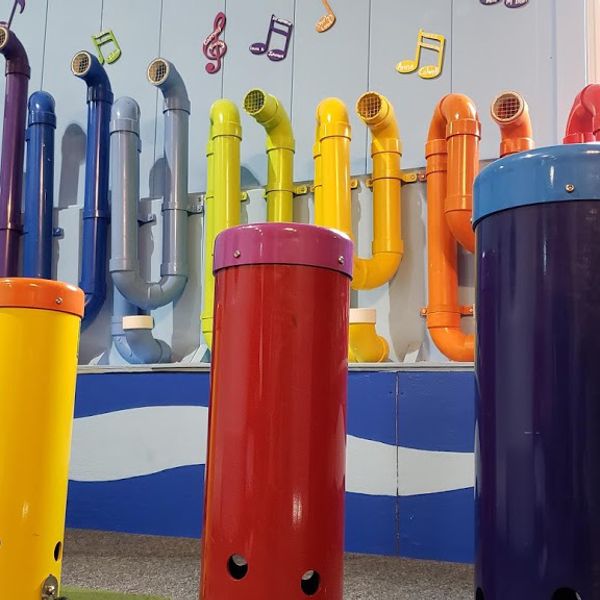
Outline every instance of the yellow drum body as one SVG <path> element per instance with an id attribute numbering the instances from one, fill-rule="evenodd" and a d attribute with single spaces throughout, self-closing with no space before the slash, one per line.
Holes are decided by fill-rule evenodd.
<path id="1" fill-rule="evenodd" d="M 21 600 L 40 600 L 45 590 L 49 598 L 58 597 L 58 589 L 50 590 L 60 579 L 65 521 L 69 461 L 73 418 L 80 322 L 84 301 L 81 290 L 56 282 L 24 279 L 0 279 L 0 456 L 0 569 L 4 596 Z"/>

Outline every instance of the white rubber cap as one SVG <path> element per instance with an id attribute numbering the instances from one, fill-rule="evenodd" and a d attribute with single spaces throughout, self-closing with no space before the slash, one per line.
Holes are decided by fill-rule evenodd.
<path id="1" fill-rule="evenodd" d="M 376 309 L 361 309 L 351 308 L 350 311 L 349 320 L 350 324 L 357 323 L 376 324 Z"/>
<path id="2" fill-rule="evenodd" d="M 123 317 L 122 322 L 122 326 L 124 330 L 152 330 L 154 326 L 154 318 L 150 315 L 134 315 Z"/>

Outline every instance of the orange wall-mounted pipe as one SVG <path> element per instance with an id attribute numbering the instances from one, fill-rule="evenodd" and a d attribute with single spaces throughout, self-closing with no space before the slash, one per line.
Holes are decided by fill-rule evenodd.
<path id="1" fill-rule="evenodd" d="M 479 170 L 479 154 L 480 124 L 474 103 L 467 96 L 460 94 L 449 94 L 439 102 L 434 112 L 429 131 L 428 143 L 438 140 L 447 140 L 448 170 L 447 195 L 443 206 L 449 228 L 456 240 L 468 251 L 474 252 L 475 240 L 471 224 L 473 197 L 473 182 Z"/>
<path id="2" fill-rule="evenodd" d="M 446 139 L 437 138 L 428 142 L 426 147 L 427 163 L 427 212 L 428 234 L 428 286 L 429 294 L 427 312 L 427 326 L 434 343 L 443 354 L 453 361 L 468 362 L 474 360 L 474 336 L 463 332 L 460 327 L 461 315 L 461 308 L 458 302 L 457 245 L 448 225 L 444 212 L 444 205 L 447 192 L 448 160 Z"/>
<path id="3" fill-rule="evenodd" d="M 513 91 L 508 91 L 500 94 L 495 98 L 491 106 L 491 116 L 501 129 L 500 157 L 533 149 L 534 145 L 531 122 L 527 103 L 521 95 Z"/>
<path id="4" fill-rule="evenodd" d="M 563 141 L 565 144 L 578 143 L 584 143 L 596 141 L 600 141 L 600 84 L 590 84 L 583 89 L 576 97 L 568 119 L 565 136 Z"/>
<path id="5" fill-rule="evenodd" d="M 356 256 L 354 262 L 353 288 L 358 290 L 373 289 L 385 284 L 394 276 L 400 265 L 404 249 L 401 234 L 401 171 L 400 164 L 402 151 L 398 128 L 392 105 L 383 95 L 368 91 L 359 98 L 356 109 L 359 116 L 369 128 L 372 136 L 371 153 L 373 164 L 373 230 L 372 257 L 367 259 Z"/>
<path id="6" fill-rule="evenodd" d="M 474 179 L 479 169 L 479 152 L 480 126 L 474 103 L 465 95 L 451 94 L 444 97 L 437 105 L 431 123 L 426 147 L 427 171 L 428 270 L 428 287 L 427 326 L 435 344 L 443 354 L 452 360 L 464 362 L 474 361 L 474 336 L 461 331 L 462 309 L 458 302 L 457 241 L 468 250 L 474 251 L 474 235 L 471 227 L 473 188 Z"/>

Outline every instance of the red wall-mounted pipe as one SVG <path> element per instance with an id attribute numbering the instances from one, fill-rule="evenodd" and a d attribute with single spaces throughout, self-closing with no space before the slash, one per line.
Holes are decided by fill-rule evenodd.
<path id="1" fill-rule="evenodd" d="M 564 144 L 583 143 L 600 141 L 600 84 L 590 84 L 584 88 L 576 97 L 568 119 L 565 136 L 563 140 Z"/>
<path id="2" fill-rule="evenodd" d="M 201 597 L 208 600 L 306 600 L 310 595 L 321 600 L 342 600 L 345 478 L 346 403 L 350 277 L 353 256 L 352 243 L 346 236 L 320 227 L 290 223 L 269 223 L 236 227 L 225 231 L 216 238 L 214 260 L 216 279 L 214 335 L 210 404 Z"/>

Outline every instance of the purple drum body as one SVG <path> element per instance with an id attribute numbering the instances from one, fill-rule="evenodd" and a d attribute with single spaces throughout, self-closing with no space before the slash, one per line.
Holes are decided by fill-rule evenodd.
<path id="1" fill-rule="evenodd" d="M 474 220 L 477 241 L 476 436 L 476 600 L 600 600 L 600 143 L 545 148 L 500 159 L 483 170 L 476 182 Z"/>

